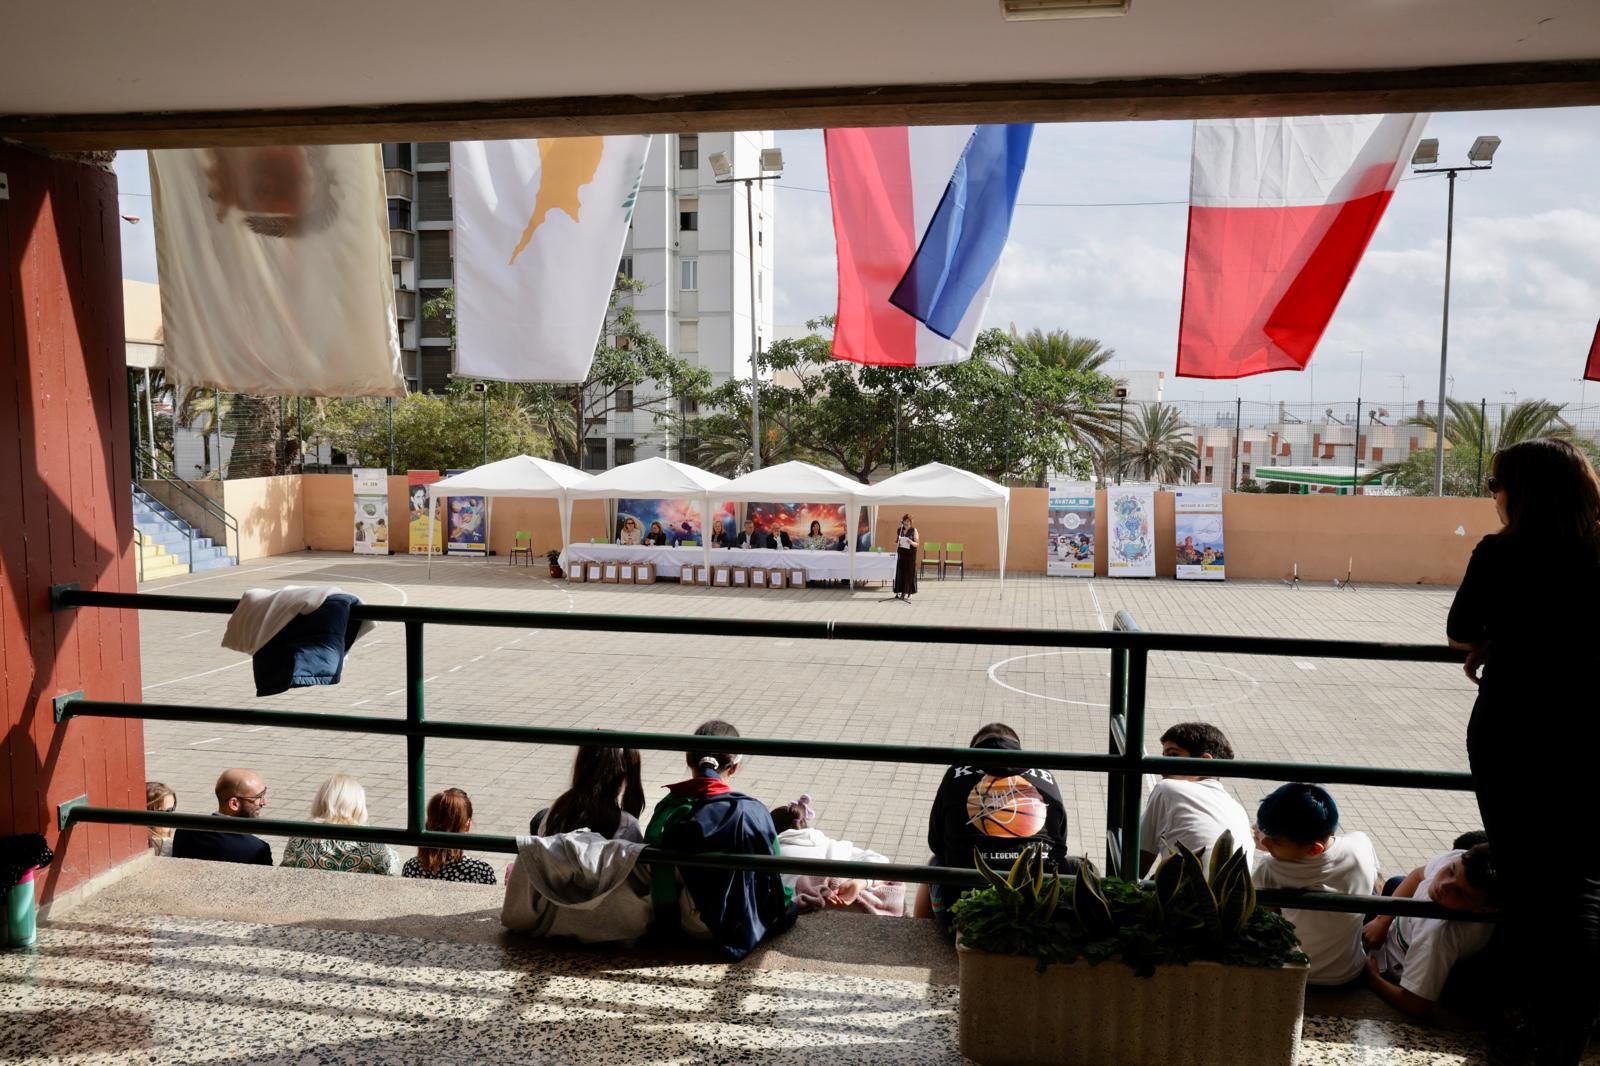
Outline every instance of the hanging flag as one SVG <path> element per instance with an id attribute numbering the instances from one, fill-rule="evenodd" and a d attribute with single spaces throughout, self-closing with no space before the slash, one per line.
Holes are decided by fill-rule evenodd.
<path id="1" fill-rule="evenodd" d="M 1237 378 L 1272 371 L 1305 368 L 1380 220 L 1427 121 L 1428 115 L 1366 115 L 1199 121 L 1195 125 L 1188 240 L 1177 366 L 1180 377 Z"/>
<path id="2" fill-rule="evenodd" d="M 262 395 L 339 396 L 403 396 L 405 391 L 396 322 L 381 149 L 376 144 L 167 150 L 149 152 L 166 363 L 169 376 L 182 384 Z"/>
<path id="3" fill-rule="evenodd" d="M 1597 324 L 1596 332 L 1590 348 L 1585 370 L 1583 377 L 1587 380 L 1593 380 L 1600 381 L 1600 324 Z"/>
<path id="4" fill-rule="evenodd" d="M 650 143 L 649 135 L 462 142 L 452 145 L 452 178 L 454 183 L 456 374 L 503 381 L 581 382 L 587 375 L 606 315 Z"/>
<path id="5" fill-rule="evenodd" d="M 922 366 L 959 362 L 967 358 L 981 326 L 1006 240 L 1032 133 L 1030 124 L 826 130 L 825 139 L 837 247 L 839 299 L 833 346 L 834 358 L 875 365 Z"/>

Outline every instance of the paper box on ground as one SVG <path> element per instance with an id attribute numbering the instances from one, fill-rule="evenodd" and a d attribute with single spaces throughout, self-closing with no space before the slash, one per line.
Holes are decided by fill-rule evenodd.
<path id="1" fill-rule="evenodd" d="M 643 563 L 634 565 L 634 584 L 646 585 L 656 583 L 656 569 L 653 563 Z"/>
<path id="2" fill-rule="evenodd" d="M 569 581 L 580 583 L 584 581 L 586 568 L 582 562 L 570 561 L 567 568 L 567 574 Z"/>
<path id="3" fill-rule="evenodd" d="M 619 583 L 620 579 L 620 564 L 616 563 L 604 563 L 602 566 L 602 574 L 601 581 L 604 583 Z"/>
<path id="4" fill-rule="evenodd" d="M 791 588 L 805 588 L 808 582 L 808 572 L 803 568 L 791 568 L 789 572 L 789 583 Z"/>
<path id="5" fill-rule="evenodd" d="M 718 565 L 713 567 L 713 577 L 712 584 L 719 587 L 731 587 L 731 575 L 732 567 L 725 565 Z"/>
<path id="6" fill-rule="evenodd" d="M 680 585 L 693 585 L 695 582 L 695 568 L 691 565 L 683 565 L 680 570 L 679 581 Z"/>
<path id="7" fill-rule="evenodd" d="M 618 583 L 631 584 L 635 582 L 635 564 L 624 563 L 619 565 L 618 576 Z"/>
<path id="8" fill-rule="evenodd" d="M 712 582 L 712 577 L 711 570 L 708 566 L 700 565 L 695 566 L 695 583 L 698 585 L 709 586 Z"/>
<path id="9" fill-rule="evenodd" d="M 749 569 L 749 579 L 752 587 L 765 588 L 767 584 L 767 573 L 766 569 L 753 567 Z"/>
<path id="10" fill-rule="evenodd" d="M 746 567 L 731 567 L 731 581 L 732 587 L 739 588 L 748 588 L 750 584 L 750 568 Z"/>
<path id="11" fill-rule="evenodd" d="M 598 582 L 602 581 L 602 564 L 595 562 L 590 562 L 585 565 L 585 578 L 586 582 Z"/>
<path id="12" fill-rule="evenodd" d="M 774 589 L 782 589 L 786 587 L 788 571 L 784 569 L 773 568 L 768 571 L 767 580 L 768 587 Z"/>

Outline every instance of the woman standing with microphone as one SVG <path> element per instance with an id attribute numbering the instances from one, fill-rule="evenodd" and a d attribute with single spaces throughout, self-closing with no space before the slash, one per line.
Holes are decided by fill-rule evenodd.
<path id="1" fill-rule="evenodd" d="M 1477 799 L 1492 849 L 1516 959 L 1516 978 L 1526 989 L 1538 1064 L 1578 1064 L 1600 1010 L 1600 853 L 1580 826 L 1593 803 L 1593 776 L 1577 768 L 1551 764 L 1565 752 L 1585 753 L 1596 719 L 1596 655 L 1600 648 L 1600 482 L 1585 455 L 1566 440 L 1546 438 L 1518 443 L 1496 454 L 1488 484 L 1504 527 L 1477 545 L 1448 616 L 1447 632 L 1452 646 L 1468 650 L 1466 675 L 1480 687 L 1468 729 L 1468 751 Z"/>
<path id="2" fill-rule="evenodd" d="M 896 598 L 908 601 L 917 590 L 918 582 L 917 550 L 920 544 L 918 533 L 909 514 L 904 514 L 897 531 L 896 568 L 893 588 Z"/>

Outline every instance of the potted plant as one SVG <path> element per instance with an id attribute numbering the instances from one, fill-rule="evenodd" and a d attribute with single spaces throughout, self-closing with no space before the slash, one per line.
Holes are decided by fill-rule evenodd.
<path id="1" fill-rule="evenodd" d="M 559 561 L 560 553 L 559 549 L 553 549 L 547 552 L 547 559 L 549 566 L 550 578 L 560 579 L 564 576 L 562 568 Z"/>
<path id="2" fill-rule="evenodd" d="M 958 901 L 951 912 L 958 941 L 960 1051 L 978 1064 L 1077 1063 L 1111 1066 L 1166 1062 L 1205 1066 L 1283 1066 L 1297 1061 L 1308 966 L 1291 923 L 1258 904 L 1245 855 L 1226 832 L 1210 850 L 1209 869 L 1186 847 L 1160 864 L 1151 885 L 1099 876 L 1087 862 L 1073 879 L 1047 873 L 1041 850 L 1025 848 L 1007 875 L 997 874 L 978 856 L 977 867 L 989 884 Z"/>

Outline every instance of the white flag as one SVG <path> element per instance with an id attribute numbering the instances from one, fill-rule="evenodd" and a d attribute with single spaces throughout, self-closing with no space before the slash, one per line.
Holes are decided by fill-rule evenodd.
<path id="1" fill-rule="evenodd" d="M 397 333 L 381 152 L 377 144 L 150 151 L 149 166 L 153 192 L 166 366 L 177 382 L 262 395 L 347 396 L 368 395 L 403 396 L 405 391 Z"/>
<path id="2" fill-rule="evenodd" d="M 461 142 L 452 145 L 455 249 L 456 374 L 505 381 L 578 382 L 586 377 L 605 317 L 649 145 L 648 135 Z"/>

